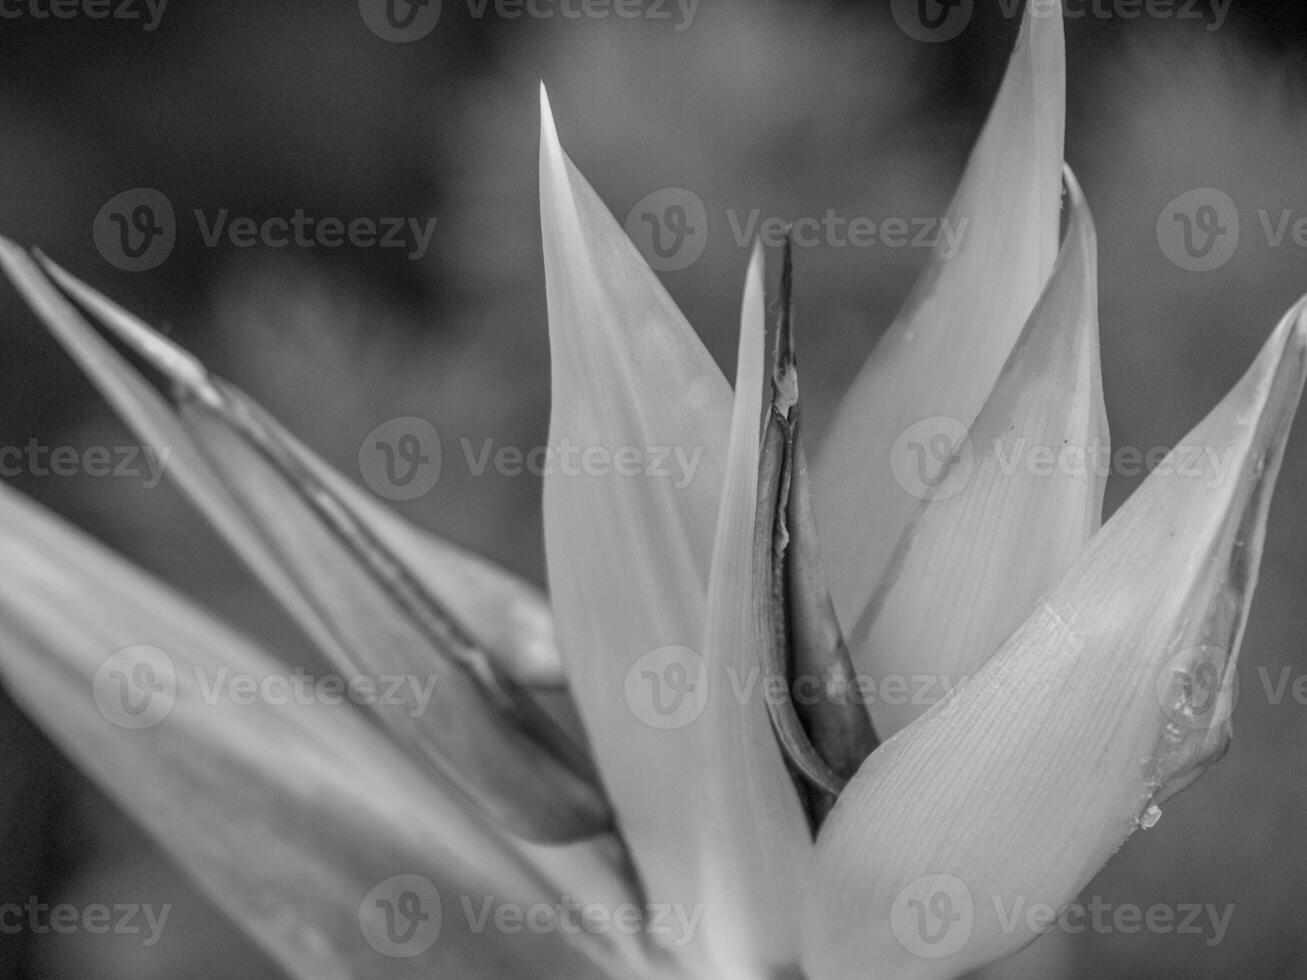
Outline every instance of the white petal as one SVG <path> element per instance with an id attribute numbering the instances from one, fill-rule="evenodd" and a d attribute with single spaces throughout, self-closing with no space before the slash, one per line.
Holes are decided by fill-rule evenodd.
<path id="1" fill-rule="evenodd" d="M 861 621 L 852 625 L 850 645 L 863 650 L 880 694 L 870 704 L 879 734 L 889 737 L 925 711 L 942 694 L 978 668 L 1027 615 L 1039 597 L 1060 578 L 1100 524 L 1108 442 L 1099 363 L 1095 231 L 1083 194 L 1067 171 L 1071 224 L 1054 272 L 994 390 L 963 442 L 941 455 L 947 462 L 919 485 L 918 465 L 938 466 L 932 441 L 957 437 L 932 421 L 921 427 L 897 464 L 911 467 L 902 477 L 922 498 L 916 518 L 905 532 L 883 583 Z"/>
<path id="2" fill-rule="evenodd" d="M 565 683 L 545 597 L 517 577 L 411 523 L 357 486 L 269 417 L 268 424 L 297 460 L 330 488 L 406 565 L 428 590 L 454 610 L 522 683 L 556 686 Z M 43 304 L 42 318 L 129 424 L 156 444 L 175 447 L 169 471 L 207 517 L 271 588 L 280 575 L 260 558 L 267 545 L 248 541 L 248 522 L 228 498 L 187 433 L 167 417 L 166 405 L 113 350 L 46 294 L 22 252 L 1 241 L 9 271 L 33 302 Z M 211 387 L 212 378 L 196 359 L 136 317 L 44 256 L 40 261 L 47 272 L 119 338 L 183 390 L 199 393 Z"/>
<path id="3" fill-rule="evenodd" d="M 7 488 L 0 490 L 0 680 L 34 720 L 120 806 L 139 821 L 225 912 L 250 933 L 292 977 L 307 978 L 470 976 L 537 976 L 541 964 L 590 976 L 607 975 L 568 944 L 567 935 L 476 933 L 462 913 L 464 899 L 477 908 L 484 899 L 524 903 L 560 900 L 512 848 L 405 757 L 358 710 L 296 685 L 292 672 L 198 609 Z M 400 874 L 427 879 L 445 911 L 436 931 L 417 922 L 412 942 L 387 945 L 381 902 L 396 900 L 412 879 L 390 880 Z M 436 900 L 422 890 L 417 911 L 435 917 Z M 608 962 L 616 947 L 578 939 Z"/>
<path id="4" fill-rule="evenodd" d="M 421 593 L 432 578 L 422 579 L 384 546 L 385 537 L 375 531 L 378 507 L 364 511 L 373 524 L 347 509 L 327 488 L 307 486 L 312 473 L 331 470 L 301 447 L 275 442 L 283 430 L 246 397 L 210 376 L 194 358 L 60 269 L 58 279 L 184 392 L 180 415 L 158 397 L 129 364 L 108 346 L 18 249 L 4 242 L 0 259 L 45 321 L 131 424 L 166 456 L 182 487 L 280 599 L 331 662 L 348 676 L 363 674 L 381 687 L 400 677 L 410 680 L 369 705 L 396 738 L 505 825 L 534 840 L 573 840 L 600 832 L 609 824 L 609 810 L 595 787 L 511 724 L 462 663 L 466 654 L 483 652 L 463 631 L 461 607 L 451 616 L 439 603 L 449 595 Z M 290 472 L 247 436 L 252 426 L 307 473 Z M 517 583 L 485 565 L 474 572 L 472 587 L 497 582 L 501 593 L 521 591 Z M 435 577 L 436 588 L 460 580 L 474 561 L 463 557 L 460 565 Z M 345 537 L 323 517 L 324 510 L 355 530 Z M 411 538 L 401 555 L 415 552 L 421 543 Z M 431 607 L 432 616 L 423 620 L 416 606 Z M 467 585 L 454 589 L 453 599 L 467 594 Z M 389 523 L 389 537 L 400 537 L 395 522 Z"/>
<path id="5" fill-rule="evenodd" d="M 1090 543 L 1059 584 L 971 680 L 872 754 L 846 790 L 819 839 L 804 940 L 805 968 L 814 980 L 851 977 L 871 962 L 893 977 L 952 977 L 1016 950 L 1038 933 L 999 921 L 1017 902 L 1065 906 L 1140 823 L 1151 825 L 1160 813 L 1154 808 L 1220 757 L 1228 740 L 1234 668 L 1259 563 L 1270 496 L 1307 368 L 1307 299 L 1287 316 L 1237 387 L 1158 467 Z"/>
<path id="6" fill-rule="evenodd" d="M 944 235 L 900 314 L 879 343 L 839 408 L 814 470 L 818 525 L 836 610 L 847 630 L 863 615 L 919 502 L 895 480 L 892 459 L 895 442 L 910 425 L 924 419 L 947 417 L 967 428 L 976 418 L 1044 287 L 1057 253 L 1064 114 L 1065 71 L 1061 12 L 1058 4 L 1030 4 L 999 94 L 946 217 L 961 243 L 952 257 Z M 856 668 L 871 668 L 866 648 L 850 647 Z"/>
<path id="7" fill-rule="evenodd" d="M 708 574 L 730 424 L 731 388 L 623 230 L 560 147 L 542 89 L 540 189 L 552 365 L 552 399 L 549 443 L 555 457 L 544 479 L 544 519 L 549 582 L 562 656 L 605 782 L 651 899 L 693 905 L 698 885 L 701 743 L 692 725 L 704 697 L 701 656 Z"/>

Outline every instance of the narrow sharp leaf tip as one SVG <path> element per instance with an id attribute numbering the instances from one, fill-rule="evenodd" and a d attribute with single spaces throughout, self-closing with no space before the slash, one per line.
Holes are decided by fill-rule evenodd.
<path id="1" fill-rule="evenodd" d="M 540 84 L 541 152 L 562 155 L 562 150 L 550 101 L 543 79 Z"/>
<path id="2" fill-rule="evenodd" d="M 204 401 L 217 399 L 209 373 L 194 356 L 69 272 L 38 249 L 33 254 L 43 270 L 63 291 L 88 308 L 96 315 L 101 325 L 172 382 L 190 394 Z"/>

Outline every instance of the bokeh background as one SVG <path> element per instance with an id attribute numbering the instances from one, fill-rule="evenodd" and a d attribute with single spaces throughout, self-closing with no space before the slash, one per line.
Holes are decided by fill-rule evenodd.
<path id="1" fill-rule="evenodd" d="M 0 21 L 0 233 L 41 248 L 196 351 L 349 473 L 367 432 L 397 415 L 431 419 L 446 442 L 446 464 L 435 490 L 400 507 L 414 519 L 539 581 L 544 578 L 537 477 L 472 475 L 455 450 L 459 439 L 529 447 L 545 441 L 548 396 L 546 326 L 537 211 L 538 80 L 548 83 L 563 143 L 620 219 L 646 195 L 667 187 L 690 191 L 705 203 L 709 231 L 698 260 L 662 278 L 721 364 L 731 365 L 745 256 L 728 217 L 941 215 L 998 85 L 1018 27 L 1010 3 L 981 1 L 957 36 L 936 43 L 909 36 L 889 3 L 758 0 L 703 0 L 692 10 L 667 4 L 668 19 L 512 18 L 470 0 L 445 0 L 433 31 L 406 44 L 378 36 L 351 0 L 167 4 L 155 27 L 143 2 L 139 20 L 38 17 L 26 0 Z M 1307 247 L 1264 231 L 1307 216 L 1307 6 L 1276 3 L 1195 4 L 1185 16 L 1131 16 L 1136 4 L 1086 0 L 1068 23 L 1069 107 L 1066 156 L 1081 178 L 1099 226 L 1104 380 L 1115 445 L 1170 446 L 1230 387 L 1281 313 L 1307 288 Z M 1307 421 L 1299 420 L 1271 516 L 1262 580 L 1242 656 L 1234 747 L 1222 765 L 1167 806 L 1159 827 L 1136 835 L 1084 893 L 1110 903 L 1234 905 L 1226 935 L 1053 934 L 995 977 L 1307 977 L 1302 883 L 1307 879 L 1307 704 L 1267 697 L 1266 685 L 1307 673 Z M 0 934 L 0 977 L 61 978 L 280 976 L 7 701 L 0 700 L 0 901 L 172 902 L 172 919 L 155 947 L 130 936 Z M 235 561 L 166 484 L 146 491 L 139 480 L 25 476 L 12 482 L 293 656 L 295 641 Z M 817 432 L 927 259 L 921 248 L 813 246 L 796 256 L 806 409 Z M 0 288 L 0 445 L 129 445 L 132 440 L 6 285 Z M 225 208 L 233 215 L 437 218 L 430 249 L 416 260 L 403 249 L 208 247 L 189 215 Z M 163 191 L 179 214 L 176 248 L 160 266 L 136 273 L 116 269 L 96 247 L 91 226 L 105 201 L 138 186 Z M 1161 249 L 1155 227 L 1168 202 L 1191 188 L 1219 188 L 1236 205 L 1242 234 L 1232 258 L 1206 273 L 1179 268 Z M 1138 481 L 1118 476 L 1109 485 L 1109 512 Z"/>

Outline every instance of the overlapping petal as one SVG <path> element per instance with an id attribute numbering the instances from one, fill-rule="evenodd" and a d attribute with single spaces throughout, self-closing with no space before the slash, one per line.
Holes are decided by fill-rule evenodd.
<path id="1" fill-rule="evenodd" d="M 995 102 L 946 217 L 962 238 L 955 255 L 938 247 L 899 315 L 882 338 L 840 406 L 814 468 L 818 526 L 836 608 L 845 629 L 862 618 L 920 501 L 895 481 L 892 463 L 896 442 L 914 422 L 941 417 L 956 420 L 965 429 L 975 420 L 1044 288 L 1057 255 L 1064 120 L 1065 66 L 1061 9 L 1059 4 L 1028 3 L 1015 51 Z M 851 648 L 855 667 L 876 670 L 874 649 Z"/>
<path id="2" fill-rule="evenodd" d="M 560 897 L 494 829 L 431 780 L 334 688 L 298 682 L 290 669 L 99 545 L 7 488 L 0 490 L 0 681 L 59 747 L 150 833 L 220 906 L 270 953 L 291 976 L 299 978 L 474 976 L 534 977 L 544 970 L 591 977 L 625 976 L 630 966 L 615 944 L 599 937 L 478 929 L 465 908 L 559 903 Z M 386 919 L 405 908 L 408 919 Z"/>
<path id="3" fill-rule="evenodd" d="M 412 678 L 397 698 L 373 700 L 372 709 L 397 739 L 501 823 L 532 839 L 572 840 L 602 832 L 610 825 L 608 807 L 587 769 L 589 760 L 560 733 L 557 742 L 573 755 L 555 751 L 545 739 L 553 722 L 525 696 L 507 706 L 502 701 L 514 682 L 500 679 L 481 641 L 445 603 L 466 593 L 469 567 L 474 583 L 493 582 L 499 590 L 529 605 L 535 597 L 514 579 L 463 557 L 447 571 L 430 572 L 449 552 L 426 548 L 415 535 L 396 553 L 385 544 L 402 536 L 395 520 L 381 523 L 377 505 L 359 512 L 331 489 L 348 483 L 339 474 L 320 480 L 330 469 L 300 444 L 284 441 L 285 432 L 246 396 L 209 375 L 195 359 L 62 270 L 59 280 L 178 388 L 181 407 L 175 411 L 89 325 L 22 252 L 9 243 L 0 243 L 0 261 L 49 327 L 144 440 L 170 453 L 168 471 L 315 641 L 328 660 L 349 676 Z M 403 556 L 426 551 L 428 561 L 415 571 Z M 517 721 L 533 710 L 546 734 Z M 491 609 L 474 604 L 470 609 L 490 622 Z M 502 623 L 480 632 L 507 634 Z M 539 645 L 535 629 L 526 642 Z M 356 489 L 349 500 L 365 498 Z"/>
<path id="4" fill-rule="evenodd" d="M 883 582 L 860 621 L 851 627 L 851 645 L 866 650 L 876 666 L 871 708 L 881 735 L 893 735 L 978 667 L 1030 612 L 1038 598 L 1058 580 L 1099 526 L 1109 449 L 1099 361 L 1095 230 L 1087 205 L 1073 175 L 1067 170 L 1069 221 L 1065 242 L 1047 286 L 985 406 L 961 443 L 952 445 L 961 426 L 948 419 L 928 420 L 894 455 L 903 485 L 921 496 L 917 514 L 900 541 Z M 931 443 L 943 440 L 950 446 L 942 452 Z"/>
<path id="5" fill-rule="evenodd" d="M 1220 757 L 1228 740 L 1236 659 L 1257 574 L 1269 503 L 1287 433 L 1307 374 L 1307 304 L 1305 299 L 1286 317 L 1236 388 L 1170 454 L 1096 536 L 1060 582 L 984 666 L 950 698 L 900 732 L 873 754 L 850 784 L 819 838 L 805 925 L 805 966 L 813 980 L 855 977 L 872 964 L 887 977 L 952 977 L 1013 951 L 1036 937 L 1025 917 L 1013 926 L 1011 911 L 1044 903 L 1056 909 L 1066 904 L 1136 828 L 1159 818 L 1158 805 Z"/>

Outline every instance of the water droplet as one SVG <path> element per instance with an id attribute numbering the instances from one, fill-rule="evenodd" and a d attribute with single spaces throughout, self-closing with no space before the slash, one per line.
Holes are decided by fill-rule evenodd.
<path id="1" fill-rule="evenodd" d="M 1162 813 L 1161 809 L 1156 803 L 1150 803 L 1138 819 L 1139 826 L 1143 829 L 1150 829 L 1157 824 L 1161 817 Z"/>

